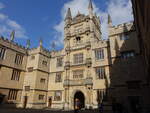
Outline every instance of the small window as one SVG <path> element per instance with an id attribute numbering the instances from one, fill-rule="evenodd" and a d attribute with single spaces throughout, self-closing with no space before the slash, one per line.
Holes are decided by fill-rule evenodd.
<path id="1" fill-rule="evenodd" d="M 28 72 L 33 72 L 33 67 L 29 67 L 28 70 Z"/>
<path id="2" fill-rule="evenodd" d="M 57 67 L 62 67 L 63 65 L 63 59 L 64 58 L 60 57 L 58 58 L 57 59 Z"/>
<path id="3" fill-rule="evenodd" d="M 47 66 L 47 61 L 44 61 L 43 59 L 42 64 L 42 65 Z"/>
<path id="4" fill-rule="evenodd" d="M 35 58 L 35 56 L 33 54 L 31 57 L 31 60 L 34 60 Z"/>
<path id="5" fill-rule="evenodd" d="M 39 100 L 44 100 L 44 95 L 39 95 Z"/>
<path id="6" fill-rule="evenodd" d="M 55 91 L 54 97 L 54 101 L 61 101 L 62 96 L 62 92 L 60 91 Z"/>
<path id="7" fill-rule="evenodd" d="M 76 37 L 76 41 L 80 41 L 82 39 L 80 37 Z"/>
<path id="8" fill-rule="evenodd" d="M 6 49 L 1 47 L 0 48 L 0 59 L 4 59 Z"/>
<path id="9" fill-rule="evenodd" d="M 56 82 L 62 82 L 62 73 L 56 73 L 55 83 Z"/>
<path id="10" fill-rule="evenodd" d="M 75 40 L 76 44 L 80 44 L 82 41 L 81 42 L 81 37 L 76 37 Z"/>
<path id="11" fill-rule="evenodd" d="M 46 81 L 46 79 L 45 78 L 41 78 L 40 81 L 40 83 L 45 83 Z"/>
<path id="12" fill-rule="evenodd" d="M 100 48 L 101 49 L 97 49 L 96 48 L 95 53 L 96 60 L 104 59 L 104 49 Z"/>
<path id="13" fill-rule="evenodd" d="M 96 70 L 96 78 L 101 79 L 105 79 L 105 67 L 96 67 L 95 72 Z"/>
<path id="14" fill-rule="evenodd" d="M 30 91 L 30 86 L 25 86 L 25 91 Z"/>
<path id="15" fill-rule="evenodd" d="M 73 71 L 73 77 L 74 79 L 83 78 L 83 70 L 77 70 Z"/>
<path id="16" fill-rule="evenodd" d="M 120 40 L 128 40 L 129 39 L 129 35 L 127 34 L 120 34 Z"/>
<path id="17" fill-rule="evenodd" d="M 80 54 L 74 54 L 74 64 L 79 64 L 83 63 L 83 53 L 78 53 Z"/>
<path id="18" fill-rule="evenodd" d="M 133 51 L 124 51 L 126 52 L 121 52 L 121 58 L 126 59 L 135 57 L 135 52 Z"/>

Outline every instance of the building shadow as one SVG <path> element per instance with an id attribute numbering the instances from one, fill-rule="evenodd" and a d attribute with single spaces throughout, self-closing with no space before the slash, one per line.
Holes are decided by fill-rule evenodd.
<path id="1" fill-rule="evenodd" d="M 104 108 L 102 109 L 106 110 L 119 111 L 119 113 L 123 112 L 128 113 L 137 113 L 148 112 L 150 103 L 148 100 L 150 100 L 149 93 L 149 89 L 147 85 L 146 86 L 146 81 L 145 64 L 144 64 L 142 56 L 139 49 L 139 43 L 137 38 L 135 28 L 133 24 L 131 28 L 132 29 L 127 28 L 127 27 L 126 23 L 122 26 L 123 28 L 123 33 L 125 37 L 121 37 L 124 39 L 120 39 L 122 34 L 121 33 L 119 37 L 113 37 L 110 41 L 110 43 L 114 43 L 114 47 L 110 44 L 110 54 L 110 58 L 109 62 L 110 66 L 110 81 L 106 79 L 106 92 L 101 104 L 102 104 Z"/>

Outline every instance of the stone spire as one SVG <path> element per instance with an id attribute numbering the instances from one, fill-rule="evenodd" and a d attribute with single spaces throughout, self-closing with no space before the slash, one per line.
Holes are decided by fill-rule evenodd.
<path id="1" fill-rule="evenodd" d="M 14 41 L 15 35 L 15 30 L 13 30 L 10 35 L 10 41 Z"/>
<path id="2" fill-rule="evenodd" d="M 30 40 L 28 39 L 26 44 L 26 48 L 29 49 L 30 47 Z"/>
<path id="3" fill-rule="evenodd" d="M 69 26 L 67 25 L 71 24 L 72 18 L 71 11 L 69 7 L 65 18 L 65 26 Z"/>
<path id="4" fill-rule="evenodd" d="M 40 38 L 39 42 L 39 46 L 42 47 L 43 43 L 42 38 Z"/>
<path id="5" fill-rule="evenodd" d="M 108 13 L 108 22 L 109 26 L 112 26 L 112 20 L 110 15 Z"/>
<path id="6" fill-rule="evenodd" d="M 92 0 L 90 0 L 89 3 L 88 9 L 94 10 L 93 9 Z"/>
<path id="7" fill-rule="evenodd" d="M 67 13 L 65 19 L 65 20 L 70 19 L 72 19 L 71 11 L 70 8 L 68 8 Z"/>
<path id="8" fill-rule="evenodd" d="M 51 47 L 52 51 L 55 51 L 56 47 L 56 45 L 54 41 L 51 43 Z"/>
<path id="9" fill-rule="evenodd" d="M 93 16 L 93 9 L 92 0 L 90 0 L 89 3 L 88 9 L 89 11 L 90 18 L 94 17 Z"/>

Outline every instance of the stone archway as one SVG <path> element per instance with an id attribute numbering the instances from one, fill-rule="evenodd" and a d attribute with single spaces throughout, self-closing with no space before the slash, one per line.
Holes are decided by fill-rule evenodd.
<path id="1" fill-rule="evenodd" d="M 80 108 L 84 108 L 85 106 L 85 98 L 84 94 L 80 91 L 77 91 L 74 95 L 74 102 L 75 104 L 75 99 L 79 99 L 80 103 Z"/>

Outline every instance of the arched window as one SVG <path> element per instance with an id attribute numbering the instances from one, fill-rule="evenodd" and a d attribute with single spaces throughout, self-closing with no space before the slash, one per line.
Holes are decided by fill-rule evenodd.
<path id="1" fill-rule="evenodd" d="M 81 37 L 76 37 L 76 42 L 80 42 L 81 41 Z"/>

